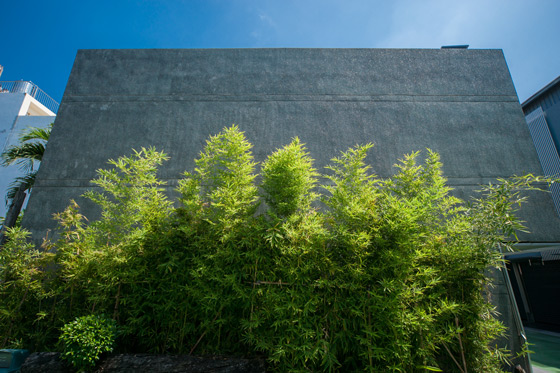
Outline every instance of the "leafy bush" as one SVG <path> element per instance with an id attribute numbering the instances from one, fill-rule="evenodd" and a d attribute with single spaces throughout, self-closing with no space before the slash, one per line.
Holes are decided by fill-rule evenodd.
<path id="1" fill-rule="evenodd" d="M 79 317 L 70 323 L 64 325 L 60 339 L 62 346 L 62 358 L 70 362 L 79 371 L 86 371 L 95 366 L 102 353 L 112 351 L 116 335 L 116 324 L 114 320 L 96 315 L 89 315 L 87 316 Z"/>
<path id="2" fill-rule="evenodd" d="M 8 241 L 5 245 L 0 247 L 0 348 L 11 348 L 34 347 L 36 342 L 52 332 L 49 326 L 44 327 L 40 322 L 46 315 L 40 304 L 47 305 L 49 295 L 45 282 L 49 276 L 42 270 L 48 262 L 50 256 L 48 252 L 36 250 L 27 240 L 30 233 L 19 227 L 14 227 L 7 230 Z M 39 325 L 34 325 L 36 321 Z"/>
<path id="3" fill-rule="evenodd" d="M 396 165 L 397 173 L 386 179 L 373 175 L 365 161 L 371 144 L 353 147 L 333 158 L 326 174 L 318 173 L 305 147 L 297 138 L 268 157 L 257 174 L 250 143 L 235 125 L 210 138 L 195 162 L 195 170 L 185 173 L 178 187 L 178 207 L 174 207 L 161 190 L 165 183 L 157 179 L 157 167 L 168 157 L 150 148 L 110 162 L 112 169 L 98 171 L 99 176 L 93 182 L 99 189 L 84 195 L 100 207 L 100 218 L 90 222 L 81 213 L 76 201 L 56 216 L 59 227 L 57 241 L 45 240 L 45 248 L 57 253 L 53 256 L 30 251 L 23 231 L 15 231 L 0 258 L 2 305 L 10 343 L 21 341 L 52 349 L 55 330 L 80 314 L 111 313 L 127 343 L 119 349 L 136 352 L 265 355 L 277 371 L 384 371 L 407 372 L 428 370 L 499 372 L 504 354 L 495 341 L 505 332 L 485 294 L 492 281 L 487 268 L 501 268 L 502 260 L 497 245 L 510 246 L 515 231 L 524 228 L 515 215 L 516 206 L 525 201 L 521 193 L 544 179 L 531 176 L 503 180 L 482 188 L 480 196 L 467 203 L 454 197 L 443 176 L 439 156 L 429 150 L 423 159 L 419 152 L 406 155 Z M 75 346 L 66 355 L 88 364 L 106 347 L 109 326 L 93 318 L 102 328 L 91 336 L 83 329 L 84 347 Z M 322 188 L 318 181 L 320 176 L 328 180 Z M 27 330 L 42 330 L 43 338 Z"/>

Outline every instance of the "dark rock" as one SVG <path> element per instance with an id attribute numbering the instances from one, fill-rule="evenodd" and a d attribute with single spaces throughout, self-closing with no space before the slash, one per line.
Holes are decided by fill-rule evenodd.
<path id="1" fill-rule="evenodd" d="M 188 355 L 164 355 L 142 354 L 118 354 L 107 356 L 99 362 L 94 372 L 105 373 L 109 372 L 130 373 L 142 372 L 163 373 L 174 373 L 185 372 L 200 373 L 205 372 L 228 373 L 266 373 L 266 366 L 264 360 L 258 359 L 248 359 L 221 357 L 196 357 Z M 24 363 L 21 369 L 21 373 L 48 373 L 57 372 L 64 373 L 73 371 L 66 363 L 60 359 L 60 354 L 55 352 L 41 352 L 31 354 Z"/>
<path id="2" fill-rule="evenodd" d="M 104 361 L 99 364 L 97 372 L 134 372 L 147 371 L 156 373 L 203 372 L 238 373 L 244 372 L 255 373 L 261 373 L 266 371 L 264 361 L 257 359 L 248 359 L 217 357 L 204 358 L 185 355 L 163 355 L 141 354 L 120 354 L 107 357 Z"/>
<path id="3" fill-rule="evenodd" d="M 55 372 L 60 373 L 69 373 L 73 372 L 72 368 L 65 362 L 60 358 L 60 353 L 56 352 L 35 352 L 28 356 L 21 368 L 21 373 L 51 373 Z"/>

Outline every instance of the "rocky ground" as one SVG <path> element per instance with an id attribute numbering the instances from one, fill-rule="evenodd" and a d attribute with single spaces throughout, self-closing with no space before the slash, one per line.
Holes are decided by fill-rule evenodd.
<path id="1" fill-rule="evenodd" d="M 221 357 L 198 357 L 187 355 L 163 355 L 141 354 L 116 354 L 107 356 L 98 363 L 93 373 L 109 372 L 130 373 L 143 372 L 164 373 L 194 372 L 238 373 L 244 372 L 253 373 L 266 373 L 266 365 L 264 360 L 258 359 L 245 359 Z M 60 359 L 60 354 L 55 352 L 35 352 L 28 357 L 21 368 L 21 373 L 50 373 L 54 372 L 65 373 L 70 373 L 74 371 L 67 363 Z"/>

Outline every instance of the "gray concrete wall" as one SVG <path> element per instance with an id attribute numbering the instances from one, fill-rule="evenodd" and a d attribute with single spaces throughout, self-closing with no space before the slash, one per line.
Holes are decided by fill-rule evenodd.
<path id="1" fill-rule="evenodd" d="M 203 147 L 207 137 L 234 123 L 240 126 L 254 146 L 255 159 L 261 160 L 297 135 L 305 142 L 320 168 L 340 151 L 358 143 L 375 142 L 369 158 L 376 173 L 385 177 L 393 172 L 392 166 L 403 154 L 429 147 L 441 154 L 445 174 L 459 196 L 468 196 L 480 184 L 501 177 L 541 171 L 502 52 L 497 50 L 307 49 L 230 49 L 226 50 L 83 50 L 78 53 L 60 108 L 53 133 L 30 205 L 33 210 L 26 222 L 39 236 L 52 227 L 51 214 L 64 209 L 70 198 L 76 198 L 87 189 L 96 169 L 106 166 L 106 160 L 130 153 L 132 148 L 154 146 L 172 156 L 160 173 L 173 187 L 182 172 L 193 167 L 193 160 Z M 530 241 L 560 241 L 559 221 L 546 194 L 537 195 L 522 214 L 534 234 L 520 238 Z"/>
<path id="2" fill-rule="evenodd" d="M 193 160 L 202 149 L 208 136 L 235 122 L 254 145 L 254 154 L 259 161 L 297 135 L 305 142 L 320 169 L 339 152 L 359 143 L 376 143 L 368 159 L 377 175 L 387 176 L 394 172 L 392 166 L 403 154 L 429 147 L 441 154 L 445 173 L 458 196 L 467 197 L 481 184 L 503 177 L 528 173 L 540 174 L 541 170 L 503 54 L 498 50 L 302 49 L 231 49 L 223 50 L 79 50 L 24 221 L 39 240 L 53 225 L 51 214 L 65 209 L 70 198 L 76 198 L 88 215 L 92 211 L 87 203 L 78 197 L 89 188 L 96 169 L 106 167 L 106 159 L 119 157 L 143 146 L 154 146 L 172 156 L 160 173 L 172 189 L 183 171 L 193 168 Z M 560 242 L 559 220 L 547 193 L 532 193 L 531 202 L 521 213 L 533 233 L 519 238 L 532 242 Z M 502 284 L 495 293 L 496 301 L 513 336 L 517 331 L 511 317 L 511 305 Z M 518 350 L 517 340 L 513 337 L 508 342 L 509 347 Z"/>

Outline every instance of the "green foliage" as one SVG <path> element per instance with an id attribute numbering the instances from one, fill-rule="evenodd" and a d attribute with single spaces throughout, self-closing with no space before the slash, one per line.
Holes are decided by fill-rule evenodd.
<path id="1" fill-rule="evenodd" d="M 195 336 L 189 352 L 195 350 L 200 353 L 239 352 L 242 332 L 238 325 L 250 314 L 251 288 L 247 285 L 254 278 L 259 266 L 258 252 L 260 248 L 258 219 L 254 218 L 258 199 L 257 188 L 254 184 L 255 176 L 255 164 L 250 150 L 252 146 L 235 125 L 208 140 L 205 148 L 195 161 L 195 173 L 186 173 L 184 179 L 179 182 L 180 201 L 183 207 L 178 210 L 178 229 L 181 235 L 178 249 L 185 255 L 188 277 L 183 281 L 188 282 L 188 293 L 192 296 L 189 313 L 180 318 L 189 318 L 195 330 Z"/>
<path id="2" fill-rule="evenodd" d="M 179 183 L 179 190 L 182 194 L 181 201 L 186 207 L 200 206 L 204 205 L 210 207 L 203 210 L 203 217 L 213 224 L 217 224 L 226 229 L 231 229 L 244 221 L 248 216 L 252 216 L 256 208 L 257 189 L 254 183 L 255 175 L 254 174 L 255 164 L 250 150 L 252 146 L 235 125 L 214 136 L 210 137 L 204 150 L 195 161 L 196 166 L 195 173 L 185 173 L 185 178 Z"/>
<path id="3" fill-rule="evenodd" d="M 48 277 L 43 270 L 44 266 L 49 262 L 50 255 L 48 252 L 36 250 L 27 240 L 30 233 L 18 227 L 8 229 L 8 242 L 0 248 L 0 345 L 4 348 L 20 348 L 24 344 L 28 346 L 34 346 L 36 341 L 44 338 L 44 329 L 37 325 L 45 316 L 44 302 L 49 295 L 44 282 Z"/>
<path id="4" fill-rule="evenodd" d="M 94 315 L 79 317 L 73 321 L 63 326 L 60 341 L 62 345 L 62 358 L 68 361 L 80 372 L 87 371 L 95 366 L 102 353 L 112 351 L 116 335 L 116 324 L 114 320 L 102 316 Z"/>
<path id="5" fill-rule="evenodd" d="M 46 143 L 49 139 L 53 124 L 51 123 L 48 127 L 44 128 L 29 127 L 23 131 L 19 139 L 19 144 L 8 147 L 1 155 L 3 166 L 8 166 L 12 164 L 16 164 L 26 171 L 33 171 L 37 161 L 40 162 L 44 153 Z"/>
<path id="6" fill-rule="evenodd" d="M 264 192 L 264 197 L 270 208 L 273 213 L 280 217 L 286 217 L 292 214 L 299 209 L 305 210 L 308 209 L 311 202 L 317 198 L 317 194 L 312 192 L 317 182 L 318 173 L 312 166 L 313 161 L 309 156 L 300 140 L 296 137 L 290 144 L 270 155 L 266 161 L 262 164 L 262 188 Z"/>
<path id="7" fill-rule="evenodd" d="M 495 346 L 504 331 L 486 294 L 492 282 L 489 268 L 501 268 L 502 261 L 498 246 L 510 248 L 515 231 L 525 229 L 514 213 L 525 198 L 521 193 L 549 180 L 528 175 L 484 186 L 479 197 L 467 203 L 453 197 L 441 170 L 439 155 L 428 150 L 423 160 L 418 152 L 407 155 L 396 164 L 396 174 L 384 180 L 371 173 L 365 159 L 372 144 L 351 148 L 332 159 L 327 175 L 318 174 L 304 145 L 297 138 L 269 156 L 262 166 L 258 180 L 250 144 L 235 125 L 210 138 L 195 162 L 196 167 L 178 183 L 178 206 L 174 208 L 163 192 L 164 183 L 157 179 L 157 167 L 168 157 L 150 148 L 110 162 L 112 169 L 98 171 L 97 189 L 84 195 L 101 209 L 98 220 L 87 221 L 74 201 L 56 217 L 59 224 L 58 240 L 45 242 L 43 253 L 31 250 L 22 230 L 13 230 L 0 259 L 2 303 L 3 346 L 25 343 L 52 348 L 57 329 L 77 316 L 95 313 L 113 314 L 125 342 L 119 349 L 137 352 L 266 355 L 272 370 L 283 371 L 499 371 L 507 353 Z M 319 194 L 318 177 L 328 179 Z M 40 330 L 43 337 L 33 334 L 29 330 Z"/>
<path id="8" fill-rule="evenodd" d="M 51 245 L 56 249 L 58 269 L 58 287 L 61 318 L 66 321 L 76 315 L 98 311 L 113 315 L 116 320 L 130 318 L 130 308 L 126 307 L 132 292 L 150 271 L 150 263 L 146 262 L 146 257 L 153 254 L 145 251 L 153 232 L 160 230 L 171 211 L 171 204 L 162 192 L 164 183 L 156 178 L 157 166 L 167 159 L 163 153 L 144 148 L 131 156 L 109 161 L 114 167 L 108 170 L 98 170 L 98 178 L 93 181 L 100 191 L 89 191 L 84 195 L 100 207 L 101 215 L 99 219 L 88 224 L 84 216 L 79 213 L 79 207 L 73 200 L 67 210 L 55 215 L 60 227 L 59 240 Z"/>
<path id="9" fill-rule="evenodd" d="M 6 196 L 6 205 L 9 205 L 13 199 L 20 185 L 24 185 L 25 190 L 30 190 L 33 186 L 37 172 L 36 167 L 41 161 L 52 129 L 53 123 L 44 128 L 29 127 L 23 131 L 19 139 L 19 144 L 8 147 L 0 156 L 1 160 L 1 165 L 5 167 L 15 164 L 27 173 L 23 177 L 18 177 L 11 183 Z"/>

